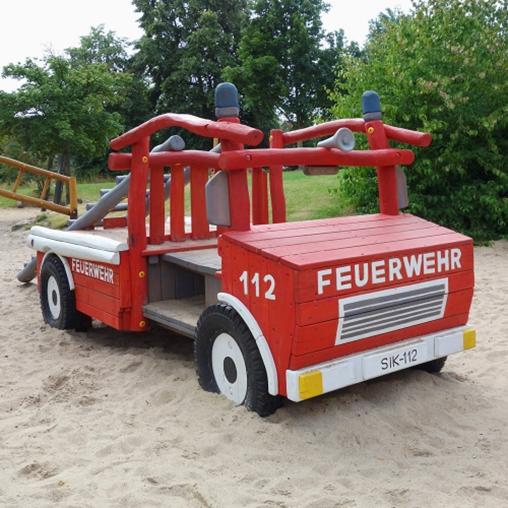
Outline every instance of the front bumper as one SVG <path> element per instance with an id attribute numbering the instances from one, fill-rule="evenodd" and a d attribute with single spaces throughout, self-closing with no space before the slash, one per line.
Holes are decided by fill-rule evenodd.
<path id="1" fill-rule="evenodd" d="M 391 344 L 338 359 L 297 370 L 286 370 L 287 396 L 290 400 L 297 402 L 370 379 L 394 372 L 475 347 L 476 343 L 476 332 L 471 326 L 467 325 Z"/>

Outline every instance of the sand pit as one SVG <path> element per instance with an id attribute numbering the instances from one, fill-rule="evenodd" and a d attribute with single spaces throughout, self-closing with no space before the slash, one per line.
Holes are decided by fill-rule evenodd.
<path id="1" fill-rule="evenodd" d="M 508 242 L 475 249 L 477 285 L 471 320 L 478 328 L 478 349 L 451 357 L 442 374 L 437 376 L 411 369 L 299 404 L 288 403 L 273 416 L 264 420 L 216 395 L 203 392 L 198 386 L 194 372 L 191 341 L 158 329 L 146 335 L 125 334 L 103 327 L 84 333 L 59 332 L 43 324 L 35 285 L 21 286 L 14 275 L 30 255 L 24 230 L 11 232 L 12 225 L 37 214 L 29 209 L 0 210 L 0 507 L 258 507 L 349 507 L 508 506 Z"/>

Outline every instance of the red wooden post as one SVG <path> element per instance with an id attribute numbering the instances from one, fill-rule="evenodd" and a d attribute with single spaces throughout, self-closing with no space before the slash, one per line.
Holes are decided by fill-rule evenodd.
<path id="1" fill-rule="evenodd" d="M 379 197 L 379 205 L 381 214 L 394 215 L 398 215 L 399 211 L 397 189 L 396 166 L 383 166 L 376 169 L 377 173 Z M 384 123 L 380 120 L 366 122 L 366 133 L 370 148 L 375 149 L 381 149 L 388 148 L 389 144 L 384 129 Z"/>
<path id="2" fill-rule="evenodd" d="M 262 168 L 252 168 L 252 220 L 253 224 L 268 224 L 268 200 L 267 177 Z"/>
<path id="3" fill-rule="evenodd" d="M 170 207 L 170 237 L 171 241 L 181 241 L 185 240 L 185 225 L 184 221 L 185 211 L 185 203 L 184 190 L 185 186 L 184 177 L 184 171 L 182 165 L 176 164 L 171 167 Z"/>
<path id="4" fill-rule="evenodd" d="M 228 172 L 229 188 L 229 202 L 231 223 L 230 228 L 236 230 L 250 230 L 250 201 L 246 169 L 241 169 Z M 233 150 L 241 150 L 245 147 L 243 144 L 229 140 L 221 139 L 221 149 L 222 153 Z M 239 118 L 235 117 L 227 117 L 218 119 L 219 122 L 239 123 Z"/>
<path id="5" fill-rule="evenodd" d="M 194 239 L 208 238 L 209 228 L 206 211 L 206 201 L 205 188 L 208 178 L 208 170 L 204 167 L 196 167 L 196 166 L 191 169 L 191 176 L 190 180 L 191 190 L 191 237 Z"/>
<path id="6" fill-rule="evenodd" d="M 149 240 L 150 244 L 161 244 L 164 240 L 165 211 L 164 208 L 164 168 L 161 164 L 151 168 L 150 183 L 150 211 Z"/>
<path id="7" fill-rule="evenodd" d="M 380 99 L 377 93 L 373 91 L 366 91 L 362 96 L 362 110 L 365 123 L 365 132 L 367 136 L 370 148 L 375 149 L 384 149 L 389 148 L 388 138 L 382 120 L 382 112 Z M 389 166 L 377 166 L 377 172 L 380 213 L 390 215 L 398 215 L 399 211 L 396 167 L 393 165 Z"/>
<path id="8" fill-rule="evenodd" d="M 283 185 L 283 176 L 282 165 L 272 165 L 269 169 L 270 192 L 272 205 L 272 222 L 277 223 L 286 222 L 286 206 Z M 270 148 L 284 148 L 283 130 L 275 129 L 270 132 Z"/>
<path id="9" fill-rule="evenodd" d="M 130 259 L 132 308 L 131 313 L 131 329 L 142 331 L 147 327 L 143 314 L 143 306 L 145 302 L 147 289 L 146 284 L 146 259 L 141 255 L 147 244 L 145 211 L 146 207 L 146 189 L 148 170 L 149 138 L 145 137 L 132 146 L 132 159 L 128 199 L 129 207 L 127 222 L 128 228 L 129 260 Z"/>

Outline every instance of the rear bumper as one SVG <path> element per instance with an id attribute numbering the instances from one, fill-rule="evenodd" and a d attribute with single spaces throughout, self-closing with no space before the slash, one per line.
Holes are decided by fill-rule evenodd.
<path id="1" fill-rule="evenodd" d="M 297 370 L 286 370 L 287 396 L 290 400 L 297 402 L 357 383 L 439 358 L 475 347 L 476 343 L 476 332 L 471 326 L 467 325 L 391 344 L 338 359 Z"/>

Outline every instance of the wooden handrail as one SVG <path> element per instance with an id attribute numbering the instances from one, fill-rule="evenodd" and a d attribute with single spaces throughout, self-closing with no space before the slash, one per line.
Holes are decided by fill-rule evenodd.
<path id="1" fill-rule="evenodd" d="M 365 133 L 365 121 L 359 117 L 352 119 L 344 119 L 331 121 L 309 127 L 283 133 L 283 139 L 284 145 L 293 144 L 317 138 L 333 135 L 339 128 L 346 127 L 355 132 Z M 387 124 L 383 124 L 384 130 L 388 139 L 415 146 L 424 147 L 429 146 L 433 138 L 430 133 L 416 131 L 392 126 Z"/>
<path id="2" fill-rule="evenodd" d="M 243 143 L 252 146 L 258 145 L 263 140 L 263 135 L 262 131 L 248 126 L 233 122 L 219 122 L 203 119 L 192 115 L 168 113 L 153 118 L 134 128 L 116 138 L 111 141 L 110 145 L 113 150 L 118 150 L 134 144 L 140 140 L 150 136 L 159 130 L 172 127 L 180 127 L 200 136 L 211 138 L 218 138 Z"/>
<path id="3" fill-rule="evenodd" d="M 12 190 L 0 189 L 0 196 L 17 201 L 33 205 L 67 215 L 73 218 L 77 218 L 77 187 L 75 177 L 64 175 L 24 163 L 20 161 L 3 156 L 0 156 L 0 163 L 8 167 L 18 171 Z M 28 174 L 45 177 L 43 188 L 39 197 L 27 196 L 18 192 L 18 188 L 21 184 L 24 174 Z M 69 187 L 69 205 L 60 205 L 46 199 L 51 180 L 60 181 Z"/>

